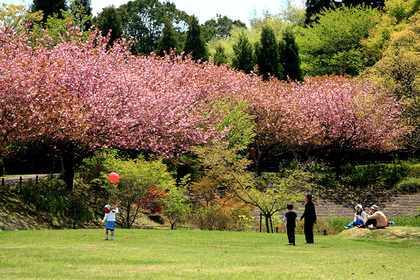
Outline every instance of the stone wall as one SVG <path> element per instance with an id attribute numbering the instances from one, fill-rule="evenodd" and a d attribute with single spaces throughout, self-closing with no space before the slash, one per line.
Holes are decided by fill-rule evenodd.
<path id="1" fill-rule="evenodd" d="M 403 216 L 416 215 L 420 208 L 420 193 L 415 194 L 397 195 L 391 197 L 386 201 L 376 203 L 384 214 L 390 219 L 396 216 Z M 317 215 L 319 219 L 323 219 L 328 218 L 334 216 L 347 216 L 350 218 L 352 218 L 355 212 L 354 207 L 350 207 L 338 204 L 337 203 L 327 199 L 314 199 Z M 304 210 L 304 202 L 302 201 L 295 206 L 295 209 L 300 217 Z M 369 205 L 363 205 L 366 211 L 371 205 L 371 204 Z"/>

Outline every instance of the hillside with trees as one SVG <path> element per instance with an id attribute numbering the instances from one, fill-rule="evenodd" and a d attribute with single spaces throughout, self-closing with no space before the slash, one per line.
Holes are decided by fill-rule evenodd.
<path id="1" fill-rule="evenodd" d="M 265 13 L 264 18 L 252 18 L 250 26 L 221 15 L 203 24 L 169 2 L 135 0 L 118 7 L 108 6 L 92 19 L 90 1 L 71 1 L 60 6 L 42 6 L 39 0 L 28 10 L 21 6 L 3 4 L 0 8 L 0 165 L 2 174 L 18 174 L 16 166 L 21 164 L 23 173 L 62 173 L 62 178 L 25 186 L 4 186 L 2 194 L 19 198 L 38 210 L 65 216 L 75 225 L 84 226 L 101 214 L 101 207 L 108 203 L 121 205 L 121 226 L 129 227 L 146 215 L 161 223 L 164 218 L 172 227 L 189 222 L 200 228 L 242 230 L 253 226 L 255 210 L 263 214 L 266 232 L 272 232 L 275 216 L 289 203 L 296 203 L 305 191 L 323 194 L 347 192 L 355 197 L 348 204 L 369 200 L 358 193 L 418 192 L 420 184 L 418 166 L 419 128 L 418 81 L 419 1 L 392 0 L 370 5 L 345 2 L 339 5 L 322 4 L 328 9 L 310 10 L 312 2 L 302 9 L 290 3 L 278 14 Z M 110 172 L 120 173 L 120 182 L 112 183 L 107 179 Z"/>

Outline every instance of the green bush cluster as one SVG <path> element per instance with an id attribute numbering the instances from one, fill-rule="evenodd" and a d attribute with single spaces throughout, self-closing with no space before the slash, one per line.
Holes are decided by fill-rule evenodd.
<path id="1" fill-rule="evenodd" d="M 33 206 L 36 210 L 43 211 L 53 214 L 71 218 L 74 222 L 74 226 L 79 223 L 83 223 L 92 219 L 93 215 L 90 210 L 88 204 L 86 203 L 88 194 L 85 192 L 78 189 L 68 190 L 63 180 L 52 178 L 53 179 L 42 180 L 37 182 L 32 181 L 9 189 L 18 195 L 25 202 L 29 205 Z"/>

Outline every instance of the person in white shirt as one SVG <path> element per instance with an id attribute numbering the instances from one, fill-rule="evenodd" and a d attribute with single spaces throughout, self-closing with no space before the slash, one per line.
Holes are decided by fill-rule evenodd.
<path id="1" fill-rule="evenodd" d="M 108 231 L 111 231 L 111 240 L 114 240 L 115 220 L 116 222 L 115 215 L 117 212 L 118 214 L 118 206 L 116 205 L 114 205 L 114 210 L 113 208 L 112 210 L 110 205 L 106 205 L 105 208 L 105 215 L 103 221 L 102 219 L 102 223 L 105 223 L 106 220 L 105 231 L 106 229 L 106 236 L 105 240 L 108 240 Z"/>
<path id="2" fill-rule="evenodd" d="M 366 214 L 363 210 L 363 206 L 360 204 L 359 204 L 355 206 L 356 212 L 354 215 L 354 218 L 352 222 L 348 224 L 348 226 L 344 228 L 346 229 L 358 226 L 358 227 L 363 226 L 366 222 Z"/>

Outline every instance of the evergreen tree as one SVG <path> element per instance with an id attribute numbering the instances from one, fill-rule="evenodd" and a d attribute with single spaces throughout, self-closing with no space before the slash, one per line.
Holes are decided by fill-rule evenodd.
<path id="1" fill-rule="evenodd" d="M 156 54 L 160 56 L 164 56 L 165 51 L 169 54 L 171 49 L 177 52 L 178 53 L 179 51 L 177 50 L 178 44 L 177 34 L 173 28 L 172 24 L 168 18 L 165 18 L 164 23 L 164 28 L 162 32 L 163 33 L 162 37 L 158 40 L 158 44 L 156 52 Z"/>
<path id="2" fill-rule="evenodd" d="M 194 16 L 192 16 L 189 21 L 189 27 L 184 47 L 184 52 L 187 54 L 191 54 L 194 60 L 202 59 L 203 60 L 207 60 L 208 56 L 206 47 L 206 43 L 203 36 L 202 37 L 200 26 L 198 22 L 198 19 Z"/>
<path id="3" fill-rule="evenodd" d="M 280 63 L 279 58 L 279 49 L 277 41 L 275 37 L 274 31 L 268 26 L 264 26 L 262 29 L 260 41 L 256 43 L 255 49 L 258 67 L 259 74 L 262 75 L 264 80 L 268 80 L 270 76 L 274 76 L 280 79 L 284 78 L 282 74 L 283 69 Z"/>
<path id="4" fill-rule="evenodd" d="M 61 10 L 67 10 L 66 1 L 67 0 L 33 0 L 32 11 L 33 12 L 39 11 L 42 10 L 44 15 L 42 22 L 44 22 L 45 23 L 49 15 L 50 16 L 54 16 L 54 13 L 58 15 L 59 18 L 62 18 L 61 13 L 62 15 Z"/>
<path id="5" fill-rule="evenodd" d="M 242 70 L 246 73 L 250 73 L 254 68 L 255 66 L 255 62 L 253 50 L 252 46 L 245 34 L 240 34 L 239 38 L 237 43 L 233 45 L 234 56 L 232 60 L 232 67 L 238 70 Z"/>
<path id="6" fill-rule="evenodd" d="M 224 47 L 221 44 L 216 47 L 216 51 L 214 56 L 213 59 L 214 63 L 218 65 L 222 64 L 226 64 L 228 61 L 228 59 L 226 55 Z"/>
<path id="7" fill-rule="evenodd" d="M 290 29 L 286 29 L 283 35 L 283 39 L 279 46 L 279 50 L 280 62 L 284 68 L 283 75 L 285 80 L 288 76 L 292 80 L 302 81 L 303 77 L 301 67 L 300 68 L 301 63 L 299 55 L 298 46 L 295 41 L 295 37 Z"/>
<path id="8" fill-rule="evenodd" d="M 123 31 L 121 20 L 116 8 L 112 5 L 102 9 L 104 10 L 94 19 L 94 24 L 102 31 L 102 35 L 105 36 L 111 31 L 109 45 L 112 45 L 115 40 L 121 38 Z"/>

